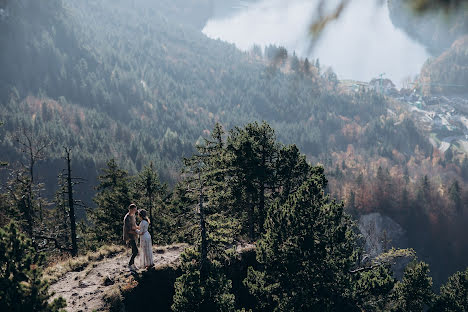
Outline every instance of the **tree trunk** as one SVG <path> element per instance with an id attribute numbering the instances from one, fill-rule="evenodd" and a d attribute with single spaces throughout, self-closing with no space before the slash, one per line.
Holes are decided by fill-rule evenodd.
<path id="1" fill-rule="evenodd" d="M 199 211 L 200 219 L 201 241 L 201 251 L 200 272 L 200 276 L 202 280 L 206 277 L 207 251 L 207 242 L 206 225 L 205 214 L 203 204 L 203 182 L 202 184 L 200 173 L 199 174 L 199 181 L 200 185 L 199 192 Z"/>
<path id="2" fill-rule="evenodd" d="M 254 221 L 254 207 L 253 198 L 252 200 L 249 204 L 248 214 L 249 230 L 249 237 L 251 242 L 253 242 L 255 240 Z"/>
<path id="3" fill-rule="evenodd" d="M 73 191 L 72 184 L 71 167 L 70 150 L 68 149 L 66 150 L 67 160 L 67 179 L 68 199 L 69 209 L 70 227 L 71 231 L 72 251 L 72 256 L 77 256 L 78 251 L 76 235 L 76 223 L 74 206 Z"/>
<path id="4" fill-rule="evenodd" d="M 150 222 L 149 227 L 151 238 L 151 242 L 153 245 L 154 241 L 153 223 L 153 212 L 152 213 L 153 203 L 152 192 L 150 192 L 149 197 L 149 215 L 152 220 L 151 220 L 152 222 Z"/>

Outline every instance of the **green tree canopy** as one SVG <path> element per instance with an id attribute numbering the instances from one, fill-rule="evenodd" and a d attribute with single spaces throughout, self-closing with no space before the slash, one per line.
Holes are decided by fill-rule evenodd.
<path id="1" fill-rule="evenodd" d="M 48 303 L 50 296 L 47 282 L 42 279 L 42 267 L 46 261 L 43 254 L 37 252 L 33 247 L 32 242 L 19 231 L 15 224 L 12 223 L 5 228 L 0 228 L 0 311 L 24 312 L 35 311 L 39 312 L 43 311 L 46 312 L 61 311 L 65 306 L 65 302 L 62 298 L 56 299 L 51 303 Z"/>
<path id="2" fill-rule="evenodd" d="M 96 187 L 97 193 L 94 200 L 97 205 L 96 209 L 90 211 L 90 218 L 93 223 L 93 227 L 92 231 L 94 240 L 98 242 L 109 242 L 118 243 L 122 241 L 122 221 L 131 202 L 131 198 L 128 173 L 124 170 L 120 169 L 114 158 L 107 163 L 107 167 L 102 170 L 102 174 L 98 178 L 100 184 Z"/>
<path id="3" fill-rule="evenodd" d="M 311 172 L 309 178 L 299 189 L 295 194 L 290 195 L 286 203 L 272 205 L 268 212 L 266 223 L 266 231 L 262 238 L 257 242 L 257 259 L 263 269 L 257 270 L 250 268 L 246 282 L 252 294 L 258 298 L 261 310 L 276 311 L 323 311 L 348 309 L 350 305 L 351 276 L 349 272 L 354 263 L 356 247 L 355 236 L 351 220 L 343 211 L 343 205 L 329 199 L 324 191 L 327 183 L 322 167 L 314 167 Z"/>

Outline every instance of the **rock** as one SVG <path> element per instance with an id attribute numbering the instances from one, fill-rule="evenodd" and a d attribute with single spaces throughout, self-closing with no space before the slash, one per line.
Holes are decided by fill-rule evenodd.
<path id="1" fill-rule="evenodd" d="M 114 284 L 115 283 L 113 279 L 108 276 L 107 275 L 104 279 L 102 284 L 105 286 L 109 286 Z"/>
<path id="2" fill-rule="evenodd" d="M 379 213 L 372 213 L 361 216 L 359 220 L 359 229 L 365 239 L 365 251 L 372 257 L 374 257 L 391 248 L 391 247 L 400 248 L 407 248 L 407 240 L 405 231 L 401 226 L 390 218 Z"/>
<path id="3" fill-rule="evenodd" d="M 392 219 L 379 213 L 371 213 L 361 216 L 358 223 L 359 229 L 365 240 L 365 246 L 364 244 L 365 251 L 371 259 L 392 248 L 408 248 L 408 242 L 405 230 L 397 223 Z M 410 259 L 399 259 L 392 268 L 397 279 L 402 277 L 405 266 Z"/>

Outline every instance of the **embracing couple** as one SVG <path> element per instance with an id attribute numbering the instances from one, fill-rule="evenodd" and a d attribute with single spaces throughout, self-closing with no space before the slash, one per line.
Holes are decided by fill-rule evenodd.
<path id="1" fill-rule="evenodd" d="M 129 263 L 129 267 L 131 271 L 135 271 L 139 268 L 135 266 L 134 261 L 139 252 L 137 245 L 137 240 L 140 236 L 140 248 L 142 252 L 140 256 L 140 268 L 148 268 L 154 265 L 152 249 L 152 244 L 151 237 L 148 231 L 150 221 L 146 211 L 142 209 L 138 211 L 136 205 L 132 203 L 128 208 L 128 213 L 124 216 L 123 237 L 124 241 L 131 246 L 132 254 Z M 140 216 L 141 221 L 137 227 L 136 220 L 136 216 Z"/>

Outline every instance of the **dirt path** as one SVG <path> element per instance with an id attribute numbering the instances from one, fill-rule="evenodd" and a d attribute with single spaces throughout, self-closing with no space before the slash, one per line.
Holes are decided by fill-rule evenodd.
<path id="1" fill-rule="evenodd" d="M 51 299 L 61 296 L 67 301 L 67 311 L 101 311 L 105 310 L 105 302 L 104 297 L 106 292 L 116 285 L 132 279 L 132 274 L 129 270 L 127 264 L 131 253 L 127 251 L 91 264 L 90 266 L 79 272 L 68 272 L 56 282 L 50 286 L 50 291 L 56 294 Z M 156 266 L 175 265 L 177 264 L 180 254 L 186 246 L 177 244 L 176 246 L 160 247 L 153 247 L 153 253 Z M 139 263 L 138 256 L 135 263 Z"/>

